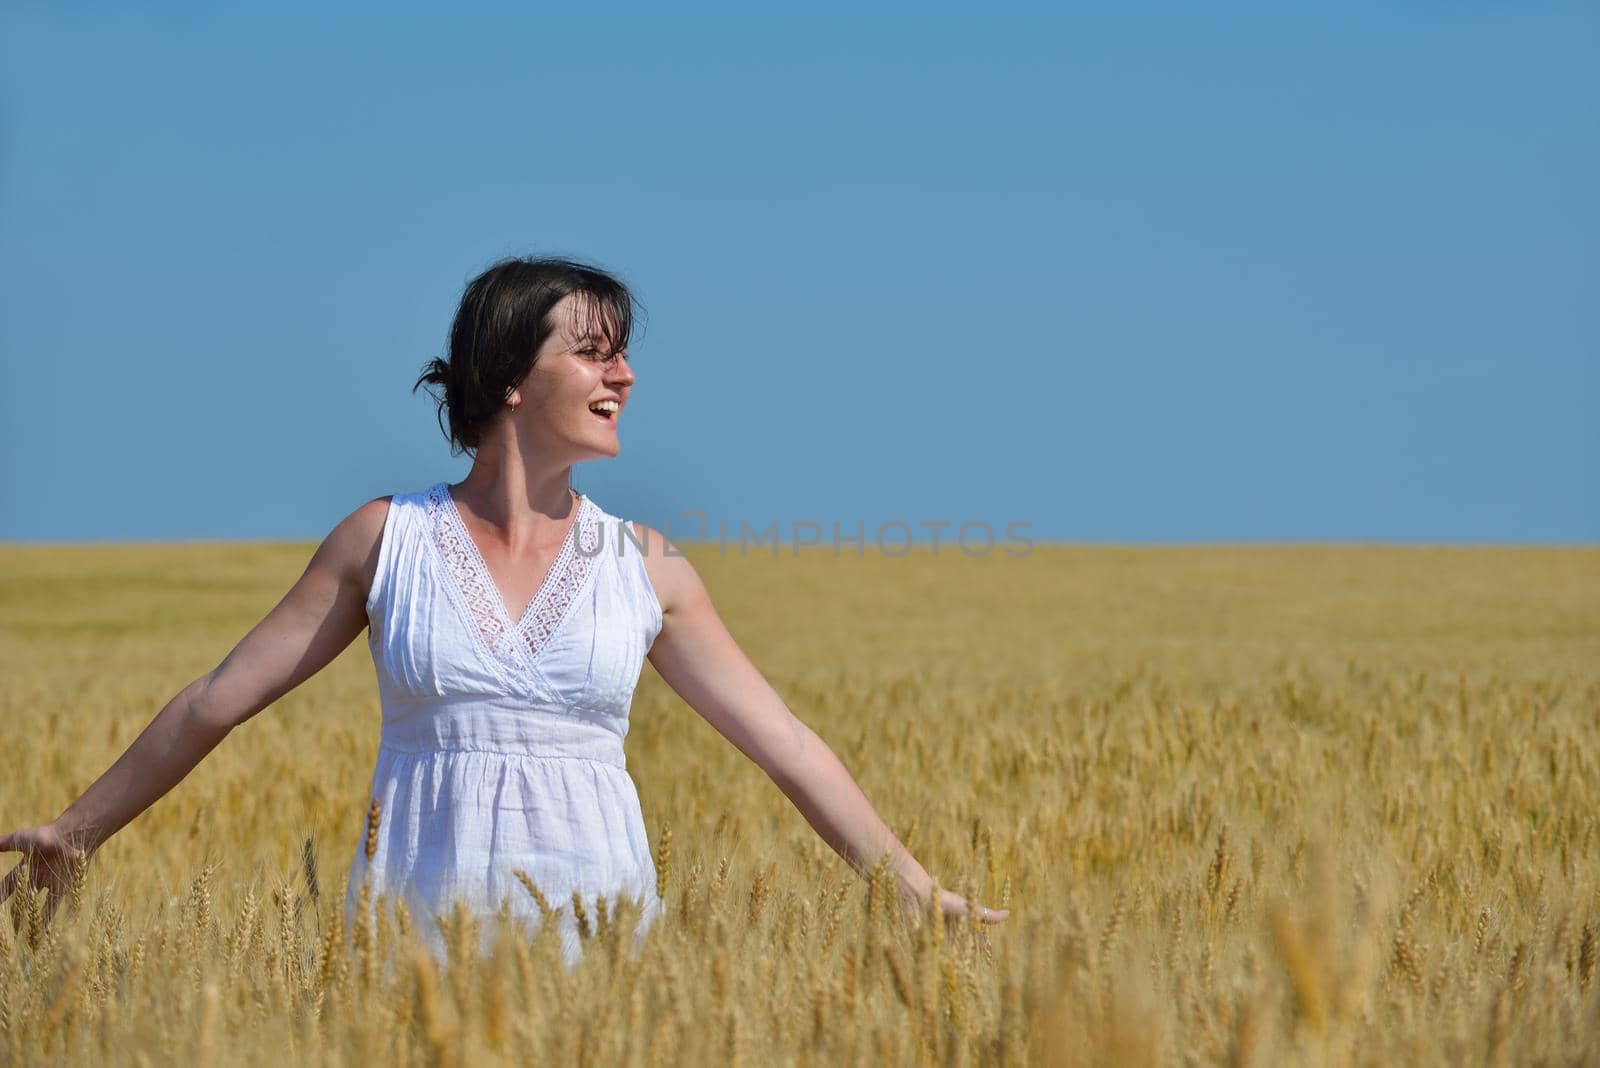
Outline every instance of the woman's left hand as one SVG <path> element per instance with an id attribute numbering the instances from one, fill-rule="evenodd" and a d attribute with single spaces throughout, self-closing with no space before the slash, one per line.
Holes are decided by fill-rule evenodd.
<path id="1" fill-rule="evenodd" d="M 948 926 L 953 927 L 967 920 L 974 913 L 981 924 L 992 925 L 1006 920 L 1010 913 L 1008 909 L 993 909 L 979 904 L 975 905 L 960 895 L 952 891 L 939 889 L 939 910 Z M 923 915 L 929 912 L 927 897 L 904 887 L 902 893 L 909 907 Z M 979 945 L 987 949 L 990 943 L 985 932 L 980 929 L 977 933 Z"/>
<path id="2" fill-rule="evenodd" d="M 955 920 L 967 918 L 970 913 L 975 910 L 979 921 L 986 924 L 994 924 L 1007 920 L 1010 910 L 989 908 L 979 904 L 975 905 L 959 895 L 949 890 L 940 890 L 940 909 L 947 920 Z"/>

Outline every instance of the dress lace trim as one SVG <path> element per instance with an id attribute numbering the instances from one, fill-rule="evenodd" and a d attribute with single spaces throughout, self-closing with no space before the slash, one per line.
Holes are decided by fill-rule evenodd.
<path id="1" fill-rule="evenodd" d="M 487 649 L 496 656 L 515 659 L 517 651 L 507 645 L 506 638 L 518 635 L 531 660 L 537 657 L 561 625 L 599 556 L 599 520 L 592 502 L 585 496 L 579 495 L 578 514 L 544 580 L 517 622 L 513 623 L 475 543 L 468 534 L 448 490 L 448 483 L 441 482 L 426 492 L 425 507 L 434 544 Z"/>

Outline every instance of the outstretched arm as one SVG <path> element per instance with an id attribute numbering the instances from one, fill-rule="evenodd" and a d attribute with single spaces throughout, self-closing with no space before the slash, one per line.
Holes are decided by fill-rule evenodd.
<path id="1" fill-rule="evenodd" d="M 338 524 L 317 549 L 301 577 L 278 604 L 236 646 L 216 668 L 186 686 L 164 706 L 116 762 L 52 822 L 0 836 L 0 852 L 20 851 L 28 855 L 31 886 L 51 890 L 45 917 L 52 916 L 70 882 L 70 866 L 87 860 L 105 841 L 180 782 L 231 730 L 326 666 L 366 626 L 365 605 L 387 508 L 387 498 L 367 503 Z M 0 904 L 12 894 L 22 875 L 19 863 L 0 882 Z"/>
<path id="2" fill-rule="evenodd" d="M 886 825 L 834 752 L 792 712 L 740 648 L 719 617 L 698 574 L 661 533 L 641 524 L 634 524 L 646 552 L 646 568 L 663 610 L 663 626 L 648 656 L 659 674 L 695 711 L 766 772 L 826 842 L 860 872 L 887 853 L 904 898 L 925 908 L 934 885 L 931 877 Z M 973 904 L 951 891 L 942 891 L 939 906 L 946 916 L 964 916 L 973 907 L 984 922 L 999 922 L 1010 913 Z"/>

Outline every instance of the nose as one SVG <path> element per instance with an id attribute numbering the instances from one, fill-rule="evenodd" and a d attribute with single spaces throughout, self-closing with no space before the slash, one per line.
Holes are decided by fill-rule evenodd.
<path id="1" fill-rule="evenodd" d="M 635 376 L 627 362 L 626 354 L 619 354 L 608 363 L 606 381 L 617 386 L 630 386 L 635 380 Z"/>

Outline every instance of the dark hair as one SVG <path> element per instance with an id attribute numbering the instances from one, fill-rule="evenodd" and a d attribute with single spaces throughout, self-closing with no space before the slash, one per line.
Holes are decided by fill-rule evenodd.
<path id="1" fill-rule="evenodd" d="M 501 259 L 467 284 L 450 330 L 448 358 L 430 360 L 412 389 L 438 386 L 442 392 L 429 391 L 436 401 L 436 416 L 455 453 L 475 454 L 487 427 L 504 406 L 508 391 L 527 374 L 542 343 L 560 328 L 550 314 L 558 302 L 574 292 L 586 295 L 610 352 L 626 349 L 632 331 L 636 299 L 621 281 L 599 268 L 565 258 L 516 258 Z"/>

